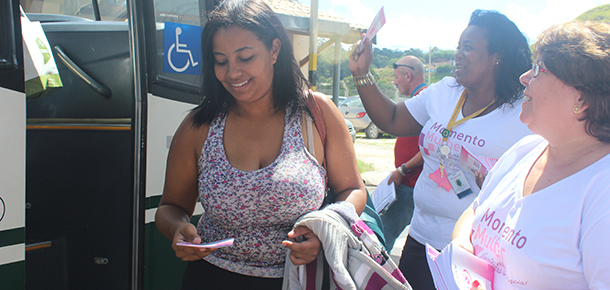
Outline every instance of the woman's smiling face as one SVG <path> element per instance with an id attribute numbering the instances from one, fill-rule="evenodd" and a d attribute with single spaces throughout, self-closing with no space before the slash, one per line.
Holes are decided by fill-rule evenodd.
<path id="1" fill-rule="evenodd" d="M 488 54 L 488 42 L 486 38 L 486 30 L 476 25 L 469 25 L 463 32 L 460 37 L 457 54 L 455 55 L 456 63 L 455 77 L 457 82 L 468 89 L 482 84 L 486 85 L 491 82 L 495 85 L 495 67 L 496 63 L 499 59 L 496 53 L 492 54 Z"/>
<path id="2" fill-rule="evenodd" d="M 268 96 L 272 97 L 272 88 L 274 69 L 274 65 L 276 61 L 281 47 L 281 42 L 277 39 L 274 40 L 270 49 L 265 46 L 252 31 L 246 29 L 238 26 L 232 26 L 220 29 L 213 35 L 213 52 L 215 60 L 214 68 L 216 77 L 233 97 L 239 102 L 252 102 Z"/>
<path id="3" fill-rule="evenodd" d="M 574 87 L 567 85 L 550 72 L 546 70 L 543 61 L 540 60 L 536 63 L 540 66 L 541 70 L 535 78 L 533 75 L 533 70 L 529 70 L 520 77 L 520 81 L 526 88 L 524 92 L 524 100 L 520 117 L 521 122 L 528 126 L 531 131 L 546 138 L 563 130 L 568 131 L 578 117 L 572 110 L 575 104 L 580 104 L 581 94 Z"/>

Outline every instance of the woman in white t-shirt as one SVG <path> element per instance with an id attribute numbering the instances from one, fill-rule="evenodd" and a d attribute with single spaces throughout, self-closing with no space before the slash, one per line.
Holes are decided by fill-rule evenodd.
<path id="1" fill-rule="evenodd" d="M 494 289 L 610 289 L 610 252 L 606 250 L 610 235 L 610 24 L 573 22 L 554 26 L 543 32 L 536 43 L 534 68 L 521 76 L 521 82 L 526 86 L 524 103 L 520 119 L 536 134 L 523 139 L 503 155 L 486 179 L 480 194 L 462 216 L 455 227 L 454 242 L 469 250 L 495 267 Z"/>
<path id="2" fill-rule="evenodd" d="M 454 225 L 461 214 L 472 202 L 480 190 L 474 178 L 479 173 L 484 174 L 499 157 L 518 140 L 531 133 L 519 120 L 523 88 L 517 78 L 531 67 L 531 55 L 525 38 L 513 22 L 498 12 L 475 10 L 472 15 L 468 26 L 461 35 L 455 57 L 456 63 L 455 78 L 448 77 L 424 90 L 417 96 L 403 103 L 396 104 L 382 94 L 376 85 L 369 71 L 372 59 L 372 45 L 365 39 L 364 48 L 353 53 L 350 60 L 350 68 L 367 112 L 376 125 L 384 131 L 397 136 L 420 135 L 420 148 L 424 161 L 423 170 L 414 188 L 414 212 L 399 266 L 414 289 L 435 289 L 425 256 L 425 243 L 440 250 L 450 242 Z"/>

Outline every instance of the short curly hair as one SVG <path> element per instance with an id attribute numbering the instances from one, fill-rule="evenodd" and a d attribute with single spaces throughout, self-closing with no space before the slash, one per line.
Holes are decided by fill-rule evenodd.
<path id="1" fill-rule="evenodd" d="M 580 120 L 586 122 L 586 130 L 589 135 L 593 136 L 606 143 L 610 143 L 610 25 L 602 23 L 584 22 L 570 22 L 552 26 L 544 31 L 537 39 L 534 56 L 538 59 L 543 61 L 547 69 L 563 82 L 581 92 L 584 104 L 588 106 L 583 112 L 583 116 Z"/>

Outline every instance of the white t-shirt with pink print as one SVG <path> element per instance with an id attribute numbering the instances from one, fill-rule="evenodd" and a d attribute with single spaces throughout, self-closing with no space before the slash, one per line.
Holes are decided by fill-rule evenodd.
<path id="1" fill-rule="evenodd" d="M 422 244 L 428 244 L 437 249 L 442 249 L 450 242 L 454 225 L 465 209 L 469 207 L 479 190 L 476 184 L 474 174 L 464 169 L 465 178 L 473 191 L 460 199 L 447 180 L 441 186 L 434 174 L 439 167 L 440 150 L 442 139 L 441 131 L 446 127 L 452 115 L 464 88 L 451 77 L 446 77 L 440 81 L 430 86 L 411 99 L 405 101 L 405 105 L 415 120 L 423 126 L 419 140 L 424 163 L 423 168 L 414 188 L 414 196 L 415 208 L 408 235 Z M 519 119 L 522 99 L 511 105 L 505 104 L 485 115 L 468 120 L 452 129 L 446 145 L 450 147 L 449 160 L 444 168 L 449 176 L 454 173 L 460 168 L 459 163 L 462 146 L 466 147 L 471 153 L 484 158 L 497 159 L 513 145 L 526 135 L 532 134 L 529 130 Z M 461 110 L 457 116 L 456 121 L 463 118 Z"/>
<path id="2" fill-rule="evenodd" d="M 488 175 L 478 198 L 474 200 L 475 217 L 471 239 L 477 256 L 487 261 L 495 267 L 494 290 L 513 289 L 610 289 L 610 252 L 608 248 L 610 241 L 610 154 L 590 166 L 543 189 L 525 197 L 522 194 L 525 179 L 537 157 L 544 151 L 548 143 L 542 137 L 534 135 L 523 139 L 507 152 Z"/>

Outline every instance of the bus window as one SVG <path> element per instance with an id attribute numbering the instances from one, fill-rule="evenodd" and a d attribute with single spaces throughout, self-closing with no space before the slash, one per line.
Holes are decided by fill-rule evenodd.
<path id="1" fill-rule="evenodd" d="M 153 20 L 146 21 L 149 26 L 147 40 L 152 42 L 147 43 L 147 53 L 149 62 L 150 90 L 153 94 L 164 97 L 194 103 L 199 101 L 202 84 L 201 69 L 201 28 L 205 22 L 205 15 L 213 6 L 215 1 L 209 0 L 154 0 L 155 11 Z"/>
<path id="2" fill-rule="evenodd" d="M 23 8 L 26 13 L 36 13 L 60 15 L 78 16 L 84 18 L 92 20 L 113 21 L 126 21 L 127 19 L 126 0 L 22 0 L 21 3 Z M 95 14 L 96 8 L 99 8 L 100 19 L 96 19 Z"/>
<path id="3" fill-rule="evenodd" d="M 1 28 L 0 37 L 0 71 L 7 71 L 17 69 L 17 51 L 14 31 L 15 25 L 13 15 L 13 9 L 11 1 L 3 1 L 0 4 L 0 30 Z"/>
<path id="4" fill-rule="evenodd" d="M 23 73 L 23 54 L 21 36 L 21 29 L 19 17 L 19 8 L 14 1 L 0 1 L 0 87 L 8 88 L 17 91 L 24 92 L 25 88 Z"/>

